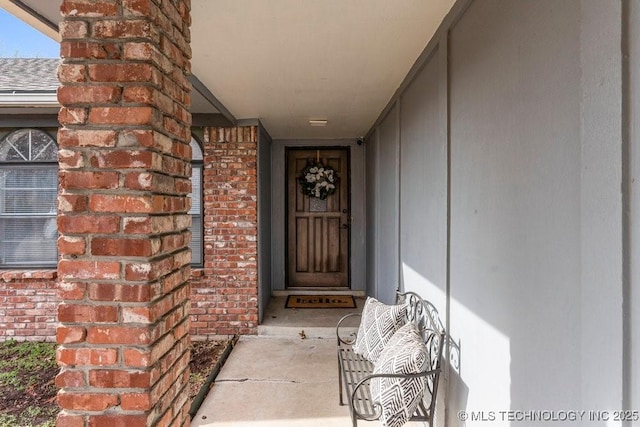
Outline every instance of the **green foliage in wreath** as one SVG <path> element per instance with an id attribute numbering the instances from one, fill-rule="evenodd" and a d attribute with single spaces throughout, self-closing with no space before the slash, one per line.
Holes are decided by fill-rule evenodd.
<path id="1" fill-rule="evenodd" d="M 302 192 L 308 196 L 318 198 L 323 200 L 335 192 L 338 176 L 334 169 L 324 165 L 319 162 L 314 163 L 309 163 L 302 171 L 298 179 L 302 187 Z"/>

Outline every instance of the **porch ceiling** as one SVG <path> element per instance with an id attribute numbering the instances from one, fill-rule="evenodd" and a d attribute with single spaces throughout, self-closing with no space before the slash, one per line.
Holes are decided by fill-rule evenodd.
<path id="1" fill-rule="evenodd" d="M 236 119 L 260 119 L 272 136 L 277 139 L 332 138 L 355 138 L 365 134 L 387 103 L 453 4 L 455 0 L 328 0 L 318 1 L 282 0 L 192 0 L 192 71 L 220 103 L 217 110 L 226 108 Z M 1 0 L 1 5 L 33 26 L 52 36 L 58 37 L 45 22 L 59 23 L 58 2 L 37 0 Z M 310 127 L 309 119 L 327 119 L 327 127 Z M 36 20 L 22 12 L 15 4 L 22 4 L 38 15 Z"/>

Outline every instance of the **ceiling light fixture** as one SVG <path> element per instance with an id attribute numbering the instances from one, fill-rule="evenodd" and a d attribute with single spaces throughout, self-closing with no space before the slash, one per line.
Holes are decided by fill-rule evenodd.
<path id="1" fill-rule="evenodd" d="M 318 126 L 322 127 L 327 125 L 328 121 L 325 119 L 319 119 L 317 120 L 309 120 L 309 125 L 312 126 Z"/>

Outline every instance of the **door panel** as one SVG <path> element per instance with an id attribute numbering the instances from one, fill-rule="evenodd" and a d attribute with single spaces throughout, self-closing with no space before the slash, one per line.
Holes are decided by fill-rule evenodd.
<path id="1" fill-rule="evenodd" d="M 349 287 L 349 204 L 348 149 L 344 149 L 311 149 L 307 150 L 291 149 L 287 151 L 287 230 L 288 234 L 287 245 L 287 287 Z M 305 195 L 298 180 L 299 175 L 309 162 L 314 162 L 318 160 L 336 171 L 339 179 L 337 183 L 335 192 L 323 200 Z"/>

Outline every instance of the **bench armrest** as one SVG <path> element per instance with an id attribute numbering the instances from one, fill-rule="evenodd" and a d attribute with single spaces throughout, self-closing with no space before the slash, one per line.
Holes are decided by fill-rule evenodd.
<path id="1" fill-rule="evenodd" d="M 361 317 L 361 313 L 351 313 L 342 317 L 339 321 L 336 327 L 336 334 L 338 342 L 338 345 L 343 344 L 348 345 L 352 345 L 355 341 L 355 336 L 351 335 L 351 337 L 347 338 L 345 338 L 341 337 L 340 332 L 340 326 L 341 328 L 343 322 L 348 319 L 354 317 Z"/>
<path id="2" fill-rule="evenodd" d="M 359 418 L 367 421 L 371 421 L 379 419 L 382 413 L 382 408 L 380 404 L 372 400 L 372 404 L 374 408 L 374 414 L 370 416 L 365 415 L 358 412 L 358 406 L 355 401 L 359 388 L 364 386 L 370 382 L 373 378 L 393 378 L 404 379 L 424 377 L 437 374 L 441 371 L 441 367 L 436 369 L 410 374 L 371 374 L 366 376 L 361 380 L 357 384 L 353 389 L 350 397 L 351 403 L 351 407 L 358 417 Z"/>

